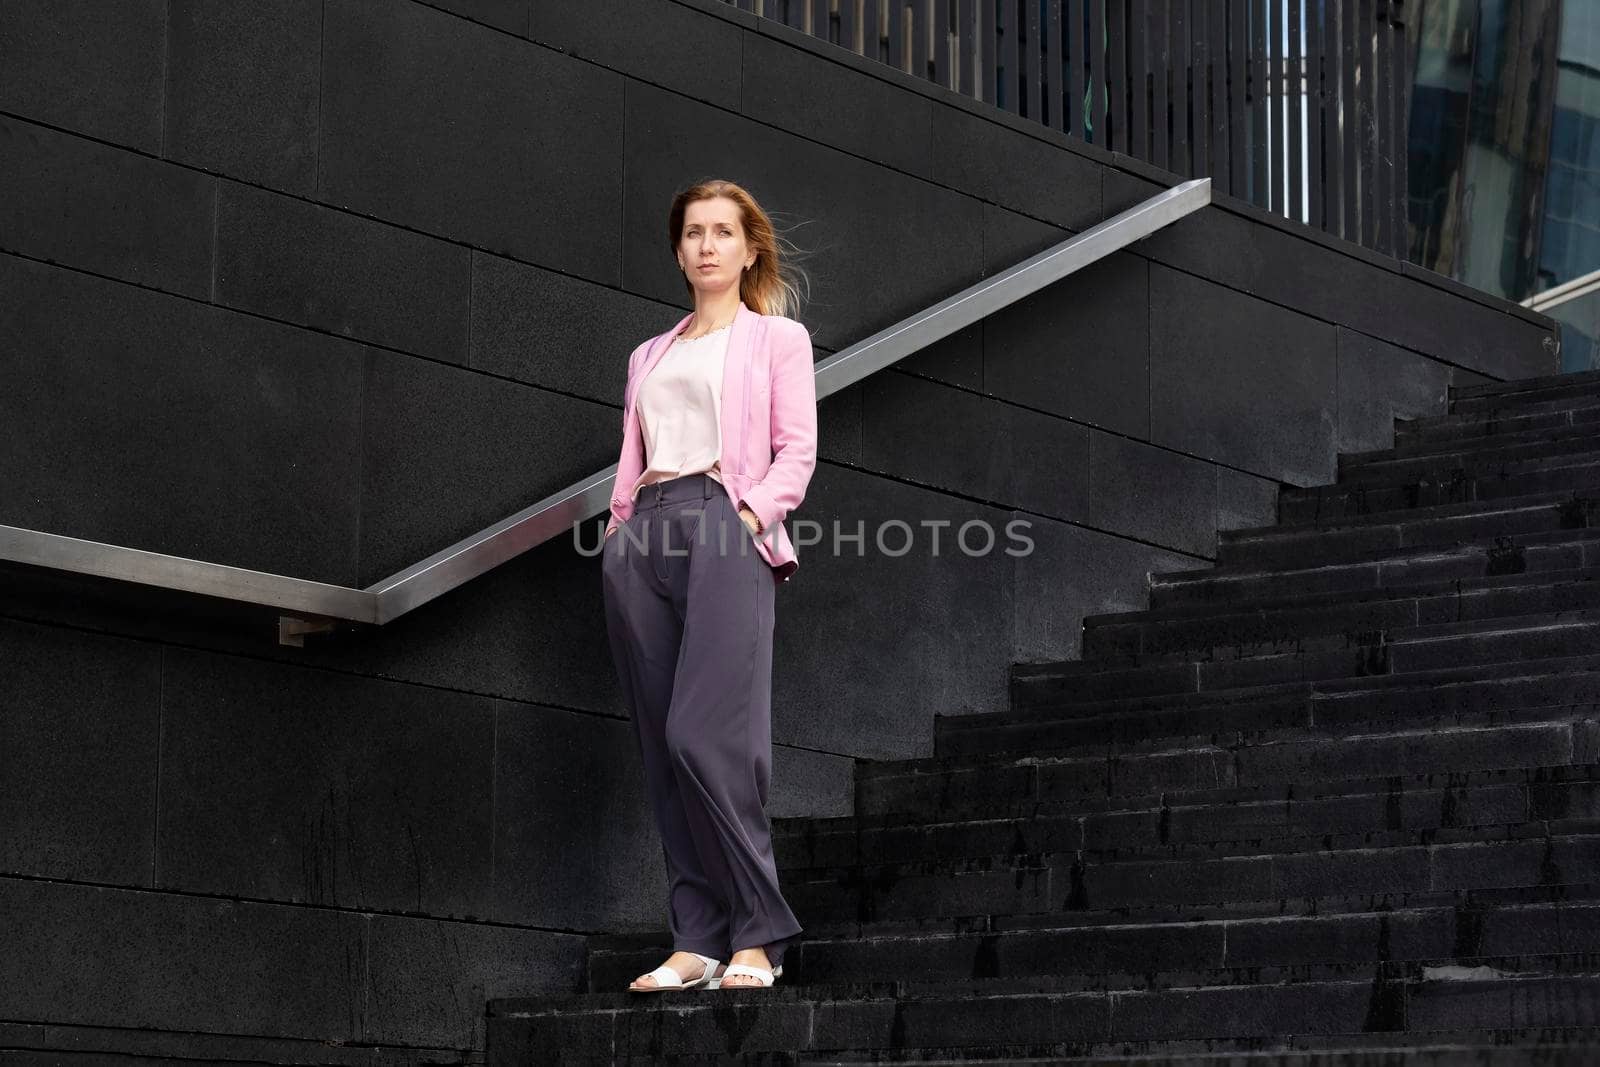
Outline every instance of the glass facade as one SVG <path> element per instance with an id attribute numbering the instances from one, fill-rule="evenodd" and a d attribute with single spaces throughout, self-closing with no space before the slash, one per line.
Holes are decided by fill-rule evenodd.
<path id="1" fill-rule="evenodd" d="M 1408 135 L 1408 256 L 1414 262 L 1506 298 L 1518 301 L 1600 269 L 1600 4 L 1590 0 L 1420 0 L 1413 15 L 1414 83 Z M 1563 368 L 1570 371 L 1600 367 L 1595 339 L 1600 293 L 1549 310 L 1562 325 Z"/>
<path id="2" fill-rule="evenodd" d="M 1558 56 L 1557 92 L 1552 123 L 1549 167 L 1537 272 L 1538 292 L 1600 270 L 1600 4 L 1583 0 L 1569 0 L 1563 5 Z M 1564 370 L 1600 368 L 1600 293 L 1591 293 L 1551 309 L 1548 313 L 1562 323 L 1562 352 Z"/>

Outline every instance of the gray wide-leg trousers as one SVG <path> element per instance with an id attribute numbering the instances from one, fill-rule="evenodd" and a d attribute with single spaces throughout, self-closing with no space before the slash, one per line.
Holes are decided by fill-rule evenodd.
<path id="1" fill-rule="evenodd" d="M 608 636 L 625 701 L 632 714 L 649 795 L 663 847 L 669 883 L 669 922 L 674 948 L 728 960 L 734 951 L 762 946 L 775 967 L 801 927 L 780 893 L 765 807 L 770 786 L 772 642 L 776 585 L 770 566 L 757 553 L 755 538 L 718 482 L 702 473 L 651 484 L 640 490 L 633 515 L 605 541 L 601 568 Z"/>

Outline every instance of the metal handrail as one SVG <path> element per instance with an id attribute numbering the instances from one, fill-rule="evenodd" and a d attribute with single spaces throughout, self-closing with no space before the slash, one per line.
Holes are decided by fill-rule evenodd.
<path id="1" fill-rule="evenodd" d="M 1600 270 L 1596 270 L 1525 299 L 1519 303 L 1531 310 L 1542 313 L 1546 313 L 1553 308 L 1600 290 Z"/>
<path id="2" fill-rule="evenodd" d="M 279 642 L 300 646 L 304 634 L 331 630 L 338 619 L 380 625 L 431 601 L 608 508 L 617 465 L 612 464 L 362 590 L 0 524 L 0 559 L 194 593 L 280 609 Z M 831 395 L 1190 214 L 1211 202 L 1211 179 L 1202 177 L 1181 183 L 886 328 L 821 361 L 815 369 L 816 398 Z"/>

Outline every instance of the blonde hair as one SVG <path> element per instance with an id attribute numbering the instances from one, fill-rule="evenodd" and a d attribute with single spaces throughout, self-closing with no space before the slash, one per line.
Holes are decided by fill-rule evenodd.
<path id="1" fill-rule="evenodd" d="M 804 272 L 792 268 L 784 259 L 795 247 L 776 232 L 770 218 L 750 193 L 737 183 L 719 179 L 709 179 L 689 185 L 674 196 L 669 215 L 669 247 L 676 257 L 688 204 L 723 196 L 737 205 L 747 247 L 757 255 L 754 263 L 741 275 L 740 296 L 744 303 L 758 314 L 794 317 L 800 302 L 799 290 L 795 279 L 805 280 Z M 686 275 L 683 280 L 692 303 L 694 288 Z"/>

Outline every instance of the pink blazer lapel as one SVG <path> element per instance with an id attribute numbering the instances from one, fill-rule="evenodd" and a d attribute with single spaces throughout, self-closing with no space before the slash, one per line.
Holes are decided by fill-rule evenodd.
<path id="1" fill-rule="evenodd" d="M 675 338 L 685 327 L 692 317 L 692 312 L 687 314 L 670 330 L 656 337 L 643 360 L 628 383 L 625 399 L 626 407 L 625 412 L 631 419 L 634 408 L 634 401 L 639 385 L 662 357 Z"/>
<path id="2" fill-rule="evenodd" d="M 741 301 L 732 324 L 724 361 L 722 392 L 720 405 L 722 452 L 721 467 L 725 476 L 744 473 L 747 458 L 738 451 L 744 440 L 740 431 L 747 413 L 748 397 L 745 393 L 756 324 L 761 318 Z"/>

